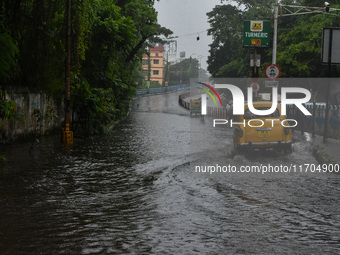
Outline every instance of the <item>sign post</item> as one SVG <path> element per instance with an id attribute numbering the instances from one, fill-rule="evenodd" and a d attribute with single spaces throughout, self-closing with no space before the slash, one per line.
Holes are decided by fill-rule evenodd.
<path id="1" fill-rule="evenodd" d="M 270 64 L 272 65 L 268 65 L 265 69 L 265 73 L 266 77 L 270 80 L 265 81 L 265 87 L 274 87 L 278 88 L 278 81 L 275 80 L 280 76 L 280 72 L 281 72 L 279 67 L 275 64 Z M 272 99 L 272 94 L 270 99 L 271 101 Z"/>

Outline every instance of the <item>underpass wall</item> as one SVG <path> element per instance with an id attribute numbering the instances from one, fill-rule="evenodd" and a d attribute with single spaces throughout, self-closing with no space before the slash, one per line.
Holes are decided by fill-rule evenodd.
<path id="1" fill-rule="evenodd" d="M 25 91 L 13 92 L 7 94 L 6 98 L 15 102 L 16 112 L 16 118 L 9 120 L 0 120 L 0 143 L 7 143 L 17 139 L 20 137 L 26 137 L 30 135 L 36 135 L 45 134 L 61 127 L 61 115 L 64 115 L 63 112 L 62 102 L 58 101 L 51 97 L 43 93 L 32 93 Z"/>

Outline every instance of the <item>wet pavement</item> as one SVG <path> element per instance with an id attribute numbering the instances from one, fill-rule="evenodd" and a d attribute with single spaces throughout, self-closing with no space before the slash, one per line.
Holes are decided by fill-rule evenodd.
<path id="1" fill-rule="evenodd" d="M 234 154 L 232 147 L 232 129 L 225 127 L 212 128 L 210 119 L 190 118 L 188 111 L 178 106 L 178 95 L 182 92 L 138 98 L 134 101 L 130 116 L 116 126 L 110 134 L 85 140 L 76 140 L 72 150 L 65 150 L 58 137 L 44 138 L 36 149 L 29 154 L 31 143 L 24 143 L 1 147 L 1 154 L 5 154 L 7 162 L 0 167 L 0 254 L 274 254 L 340 254 L 340 185 L 339 174 L 329 173 L 306 172 L 261 174 L 257 173 L 217 173 L 195 172 L 198 166 L 211 165 L 243 167 L 265 164 L 275 166 L 290 165 L 319 164 L 313 156 L 312 144 L 296 136 L 292 155 L 286 156 L 274 151 L 253 153 L 245 155 Z"/>
<path id="2" fill-rule="evenodd" d="M 306 135 L 311 138 L 308 140 L 311 142 L 314 148 L 315 155 L 319 162 L 323 164 L 327 164 L 331 163 L 340 164 L 340 154 L 339 150 L 340 146 L 340 140 L 332 138 L 328 138 L 326 139 L 326 143 L 323 142 L 323 136 L 316 135 L 313 137 L 308 133 L 304 135 Z"/>

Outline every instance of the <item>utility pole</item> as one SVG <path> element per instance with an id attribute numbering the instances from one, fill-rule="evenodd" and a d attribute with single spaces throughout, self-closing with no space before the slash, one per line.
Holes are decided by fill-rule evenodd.
<path id="1" fill-rule="evenodd" d="M 63 133 L 63 143 L 66 144 L 73 144 L 73 133 L 70 129 L 70 80 L 71 58 L 71 9 L 72 5 L 71 0 L 67 0 L 66 10 L 67 20 L 67 33 L 66 46 L 67 52 L 66 65 L 65 86 L 65 103 L 64 101 L 65 107 L 65 129 Z"/>
<path id="2" fill-rule="evenodd" d="M 332 74 L 331 70 L 332 70 L 331 62 L 332 64 L 332 49 L 333 35 L 333 31 L 334 30 L 330 29 L 329 34 L 328 57 L 328 77 L 329 77 L 327 85 L 326 93 L 326 102 L 325 117 L 325 121 L 323 137 L 323 143 L 327 143 L 328 131 L 329 110 L 329 105 L 330 83 L 330 79 Z"/>
<path id="3" fill-rule="evenodd" d="M 278 15 L 279 5 L 278 0 L 276 0 L 275 6 L 274 9 L 274 27 L 273 44 L 272 62 L 272 64 L 276 64 L 277 45 L 277 40 L 278 20 Z"/>

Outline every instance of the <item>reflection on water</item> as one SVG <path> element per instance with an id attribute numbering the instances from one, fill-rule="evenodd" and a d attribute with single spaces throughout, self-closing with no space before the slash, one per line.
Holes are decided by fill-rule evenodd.
<path id="1" fill-rule="evenodd" d="M 253 157 L 238 156 L 229 158 L 231 137 L 229 130 L 207 130 L 208 121 L 202 122 L 198 119 L 189 120 L 188 113 L 177 106 L 177 94 L 166 94 L 139 99 L 135 104 L 131 115 L 114 128 L 112 133 L 84 141 L 78 139 L 70 151 L 65 151 L 58 138 L 45 138 L 32 153 L 28 153 L 31 143 L 25 143 L 1 147 L 9 162 L 0 167 L 0 254 L 274 254 L 336 254 L 340 252 L 340 216 L 338 203 L 340 196 L 339 178 L 318 178 L 306 175 L 299 175 L 294 179 L 234 178 L 224 175 L 201 175 L 190 171 L 190 160 L 197 160 L 208 154 L 214 159 L 219 156 L 222 161 L 234 164 L 245 162 L 249 164 L 266 160 L 270 162 L 287 160 L 276 156 L 269 159 L 263 156 Z M 300 153 L 289 160 L 314 160 L 301 142 L 294 147 Z M 203 134 L 201 144 L 193 149 L 190 145 L 198 134 Z M 196 122 L 204 128 L 195 130 L 191 125 Z M 222 144 L 216 145 L 221 138 L 226 139 Z"/>

